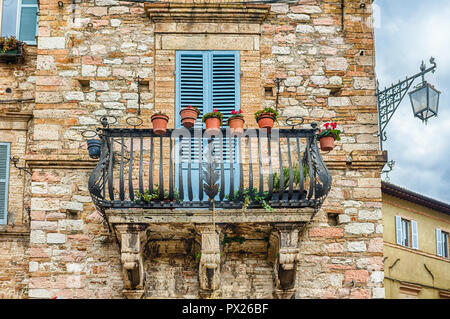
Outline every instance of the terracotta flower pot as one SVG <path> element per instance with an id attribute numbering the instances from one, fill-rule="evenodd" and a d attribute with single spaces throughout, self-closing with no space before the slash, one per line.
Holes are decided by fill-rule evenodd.
<path id="1" fill-rule="evenodd" d="M 189 128 L 193 127 L 198 116 L 200 112 L 194 108 L 185 108 L 180 111 L 181 122 L 184 127 Z"/>
<path id="2" fill-rule="evenodd" d="M 220 130 L 220 119 L 216 118 L 209 118 L 205 120 L 206 130 L 210 133 L 218 133 Z"/>
<path id="3" fill-rule="evenodd" d="M 334 149 L 334 144 L 335 140 L 333 136 L 324 136 L 326 137 L 321 137 L 319 141 L 320 143 L 320 147 L 322 151 L 328 152 Z"/>
<path id="4" fill-rule="evenodd" d="M 239 135 L 243 134 L 243 129 L 245 121 L 242 117 L 234 117 L 236 118 L 231 118 L 228 123 L 230 128 L 230 131 L 232 135 Z"/>
<path id="5" fill-rule="evenodd" d="M 167 125 L 169 118 L 167 115 L 163 114 L 154 114 L 153 116 L 152 114 L 151 120 L 153 125 L 153 129 L 154 133 L 158 135 L 162 135 L 165 134 L 167 127 Z"/>
<path id="6" fill-rule="evenodd" d="M 274 123 L 274 117 L 272 113 L 263 113 L 261 114 L 260 114 L 257 120 L 258 124 L 259 127 L 262 128 L 270 129 L 273 127 Z"/>

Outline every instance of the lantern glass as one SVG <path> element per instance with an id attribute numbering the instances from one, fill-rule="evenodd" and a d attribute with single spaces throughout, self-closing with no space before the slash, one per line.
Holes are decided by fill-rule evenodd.
<path id="1" fill-rule="evenodd" d="M 429 106 L 430 110 L 436 114 L 437 114 L 438 109 L 440 92 L 435 89 L 434 88 L 433 86 L 429 85 L 428 91 L 429 97 Z"/>
<path id="2" fill-rule="evenodd" d="M 410 97 L 413 110 L 414 114 L 416 115 L 425 111 L 428 107 L 427 94 L 428 90 L 428 86 L 423 86 L 410 93 Z"/>
<path id="3" fill-rule="evenodd" d="M 423 82 L 417 89 L 410 93 L 409 93 L 414 114 L 417 117 L 424 121 L 434 116 L 437 116 L 438 107 L 439 103 L 439 98 L 440 92 L 436 90 L 433 86 L 426 82 Z"/>

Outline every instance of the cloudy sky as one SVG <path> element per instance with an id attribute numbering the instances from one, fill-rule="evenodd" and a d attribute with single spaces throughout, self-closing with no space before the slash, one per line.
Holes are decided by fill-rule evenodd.
<path id="1" fill-rule="evenodd" d="M 423 59 L 428 67 L 431 55 L 436 59 L 437 69 L 434 74 L 430 73 L 426 74 L 426 80 L 442 92 L 440 99 L 438 116 L 429 120 L 427 125 L 423 124 L 421 120 L 414 118 L 408 94 L 404 99 L 386 128 L 388 140 L 383 144 L 383 148 L 388 151 L 389 160 L 395 160 L 394 170 L 389 174 L 390 182 L 413 191 L 450 204 L 450 45 L 450 0 L 374 0 L 375 22 L 376 70 L 381 89 L 417 73 Z M 413 85 L 420 83 L 420 78 Z"/>

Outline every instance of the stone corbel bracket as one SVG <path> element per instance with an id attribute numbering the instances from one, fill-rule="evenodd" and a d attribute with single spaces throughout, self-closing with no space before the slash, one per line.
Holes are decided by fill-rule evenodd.
<path id="1" fill-rule="evenodd" d="M 148 225 L 144 224 L 116 224 L 115 228 L 120 245 L 121 260 L 123 272 L 124 288 L 123 292 L 128 299 L 141 299 L 144 293 L 144 277 L 143 252 L 147 239 L 146 230 Z"/>
<path id="2" fill-rule="evenodd" d="M 220 250 L 220 229 L 211 225 L 197 225 L 196 227 L 197 231 L 201 238 L 201 253 L 199 267 L 199 274 L 200 296 L 204 298 L 215 298 L 220 296 L 220 266 L 221 261 Z"/>
<path id="3" fill-rule="evenodd" d="M 299 238 L 299 232 L 301 229 L 301 224 L 295 223 L 284 223 L 282 224 L 275 224 L 274 227 L 276 231 L 274 235 L 277 237 L 278 244 L 277 246 L 278 250 L 276 262 L 274 264 L 275 286 L 274 296 L 279 299 L 291 299 L 294 295 L 296 291 L 295 285 L 296 283 L 296 273 L 297 263 L 299 260 L 299 248 L 298 244 Z"/>

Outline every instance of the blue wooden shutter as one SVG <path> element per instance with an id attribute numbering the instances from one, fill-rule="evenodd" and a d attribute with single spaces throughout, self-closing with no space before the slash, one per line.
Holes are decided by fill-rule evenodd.
<path id="1" fill-rule="evenodd" d="M 230 116 L 231 111 L 240 109 L 240 78 L 239 55 L 239 51 L 212 51 L 211 63 L 212 67 L 212 89 L 211 104 L 213 109 L 217 109 L 224 114 L 224 126 L 226 121 Z"/>
<path id="2" fill-rule="evenodd" d="M 211 93 L 210 102 L 212 109 L 216 109 L 224 115 L 223 122 L 223 126 L 226 127 L 228 118 L 231 116 L 231 111 L 240 109 L 240 60 L 239 51 L 212 51 L 210 60 L 211 66 Z M 230 161 L 229 142 L 226 137 L 224 140 L 224 147 L 222 156 L 225 162 Z M 237 148 L 233 147 L 232 153 L 234 158 L 234 162 L 237 162 Z"/>
<path id="3" fill-rule="evenodd" d="M 20 24 L 19 22 L 17 34 L 19 40 L 32 44 L 36 43 L 37 27 L 37 18 L 38 6 L 36 0 L 21 0 L 20 14 L 19 18 Z"/>
<path id="4" fill-rule="evenodd" d="M 18 2 L 14 0 L 10 0 L 8 1 L 3 1 L 2 24 L 1 35 L 6 37 L 7 36 L 16 36 L 17 17 L 18 7 Z"/>
<path id="5" fill-rule="evenodd" d="M 411 225 L 412 239 L 412 248 L 414 249 L 418 249 L 418 237 L 417 222 L 415 221 L 411 221 Z"/>
<path id="6" fill-rule="evenodd" d="M 443 256 L 442 233 L 441 229 L 436 228 L 436 239 L 437 255 L 442 257 Z"/>
<path id="7" fill-rule="evenodd" d="M 402 238 L 402 226 L 401 217 L 399 216 L 395 216 L 396 234 L 396 243 L 400 245 L 403 245 Z"/>
<path id="8" fill-rule="evenodd" d="M 0 143 L 0 224 L 7 224 L 8 200 L 8 195 L 9 173 L 9 169 L 10 147 L 10 143 Z"/>
<path id="9" fill-rule="evenodd" d="M 181 121 L 179 113 L 181 109 L 190 105 L 197 107 L 200 112 L 196 122 L 195 127 L 202 127 L 201 117 L 207 112 L 207 87 L 208 81 L 206 53 L 201 51 L 177 51 L 176 56 L 176 126 L 181 128 Z M 191 138 L 191 154 L 190 161 L 198 162 L 198 157 L 199 151 L 197 138 Z M 183 152 L 182 157 L 184 164 L 188 159 L 187 145 L 188 141 L 183 140 L 182 147 Z"/>

